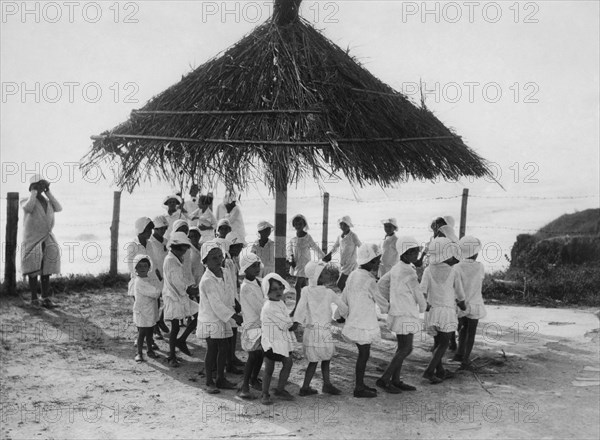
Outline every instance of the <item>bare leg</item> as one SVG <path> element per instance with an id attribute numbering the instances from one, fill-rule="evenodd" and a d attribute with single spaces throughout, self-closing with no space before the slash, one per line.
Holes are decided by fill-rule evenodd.
<path id="1" fill-rule="evenodd" d="M 442 359 L 449 345 L 450 333 L 439 332 L 435 338 L 437 339 L 435 348 L 433 354 L 432 358 L 425 372 L 424 376 L 432 376 L 434 372 L 438 372 L 443 371 Z"/>
<path id="2" fill-rule="evenodd" d="M 171 321 L 171 329 L 169 339 L 169 359 L 171 359 L 175 360 L 175 351 L 177 343 L 177 338 L 179 330 L 179 321 L 178 319 L 174 319 L 172 320 Z"/>
<path id="3" fill-rule="evenodd" d="M 397 335 L 397 339 L 398 345 L 396 353 L 389 365 L 381 377 L 384 382 L 388 383 L 391 381 L 396 383 L 400 382 L 400 372 L 404 360 L 412 351 L 413 334 L 409 334 L 407 335 Z"/>
<path id="4" fill-rule="evenodd" d="M 37 276 L 30 276 L 32 275 L 28 276 L 30 291 L 31 289 L 31 297 L 32 301 L 38 299 L 38 291 L 39 285 Z"/>
<path id="5" fill-rule="evenodd" d="M 50 294 L 50 275 L 42 275 L 41 278 L 41 290 L 42 298 L 49 298 Z"/>
<path id="6" fill-rule="evenodd" d="M 284 391 L 288 379 L 293 365 L 293 361 L 290 355 L 284 358 L 282 368 L 280 372 L 279 377 L 277 389 L 279 391 Z"/>
<path id="7" fill-rule="evenodd" d="M 339 278 L 337 282 L 337 286 L 339 289 L 343 291 L 345 287 L 347 278 L 348 278 L 348 275 L 342 273 Z"/>
<path id="8" fill-rule="evenodd" d="M 206 386 L 214 386 L 215 383 L 213 379 L 213 371 L 217 363 L 218 346 L 218 342 L 210 337 L 206 339 L 207 346 L 207 350 L 205 356 L 205 368 Z"/>
<path id="9" fill-rule="evenodd" d="M 270 385 L 272 377 L 274 370 L 274 361 L 266 357 L 264 358 L 265 370 L 263 375 L 262 396 L 269 396 Z"/>
<path id="10" fill-rule="evenodd" d="M 322 361 L 321 366 L 322 375 L 323 379 L 323 383 L 326 385 L 331 385 L 330 374 L 330 361 L 328 360 L 326 361 Z"/>
<path id="11" fill-rule="evenodd" d="M 477 329 L 478 323 L 478 319 L 470 319 L 466 318 L 467 320 L 467 325 L 465 346 L 463 358 L 463 363 L 469 364 L 470 358 L 471 352 L 473 347 Z"/>
<path id="12" fill-rule="evenodd" d="M 293 309 L 291 313 L 290 312 L 290 316 L 294 316 L 295 311 L 301 297 L 301 291 L 303 287 L 307 285 L 307 279 L 304 277 L 297 277 L 295 285 L 296 295 L 296 301 Z"/>
<path id="13" fill-rule="evenodd" d="M 316 371 L 317 366 L 319 362 L 310 362 L 307 367 L 303 384 L 302 388 L 304 389 L 308 389 Z"/>
<path id="14" fill-rule="evenodd" d="M 359 352 L 357 358 L 355 370 L 355 390 L 361 390 L 365 389 L 364 379 L 364 375 L 366 370 L 366 365 L 370 356 L 370 344 L 365 344 L 361 345 L 356 343 Z"/>

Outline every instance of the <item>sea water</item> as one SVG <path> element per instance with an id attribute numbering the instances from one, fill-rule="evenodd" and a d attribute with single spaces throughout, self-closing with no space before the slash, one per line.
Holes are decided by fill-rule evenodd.
<path id="1" fill-rule="evenodd" d="M 466 233 L 478 237 L 484 245 L 479 258 L 489 272 L 504 269 L 509 265 L 510 251 L 519 233 L 532 233 L 560 215 L 598 206 L 598 199 L 593 190 L 576 194 L 564 194 L 559 187 L 545 187 L 540 185 L 503 187 L 491 181 L 479 179 L 474 181 L 445 182 L 410 182 L 386 189 L 376 186 L 359 187 L 342 180 L 326 182 L 303 181 L 288 190 L 288 217 L 287 238 L 291 238 L 295 232 L 289 223 L 293 215 L 300 213 L 306 216 L 309 224 L 309 232 L 318 244 L 322 243 L 323 219 L 323 192 L 329 192 L 328 249 L 340 233 L 336 219 L 349 214 L 354 224 L 353 229 L 363 242 L 381 243 L 385 234 L 381 222 L 383 218 L 395 217 L 400 227 L 396 235 L 409 235 L 426 244 L 431 237 L 430 222 L 433 217 L 447 215 L 454 216 L 458 233 L 463 188 L 469 188 L 466 223 Z M 55 184 L 51 189 L 63 207 L 63 211 L 55 215 L 54 233 L 61 247 L 62 274 L 97 274 L 108 271 L 110 263 L 110 229 L 113 212 L 113 192 L 118 189 L 103 180 L 93 183 L 82 181 Z M 141 216 L 153 217 L 167 212 L 163 202 L 165 196 L 181 189 L 164 182 L 160 183 L 144 183 L 132 193 L 122 192 L 120 208 L 118 270 L 127 273 L 126 246 L 135 236 L 134 221 Z M 274 221 L 274 197 L 264 185 L 256 185 L 240 195 L 240 203 L 247 231 L 246 241 L 250 243 L 257 239 L 256 226 L 260 220 Z M 2 276 L 4 277 L 6 205 L 6 194 L 2 194 Z M 218 185 L 214 190 L 215 206 L 222 201 L 224 190 Z M 22 233 L 22 211 L 19 212 L 18 252 Z M 19 252 L 17 256 L 17 270 L 20 270 Z M 26 187 L 19 196 L 27 197 Z"/>

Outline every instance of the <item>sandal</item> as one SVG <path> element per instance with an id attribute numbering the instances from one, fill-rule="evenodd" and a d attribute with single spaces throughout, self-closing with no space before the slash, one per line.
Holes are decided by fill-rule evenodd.
<path id="1" fill-rule="evenodd" d="M 240 388 L 237 393 L 237 397 L 238 397 L 245 400 L 255 400 L 256 398 L 256 396 L 249 391 L 244 391 Z"/>

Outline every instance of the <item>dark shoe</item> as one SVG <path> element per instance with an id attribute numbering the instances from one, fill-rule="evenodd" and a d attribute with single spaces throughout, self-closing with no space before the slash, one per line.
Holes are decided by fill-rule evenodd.
<path id="1" fill-rule="evenodd" d="M 401 381 L 397 382 L 392 382 L 393 385 L 397 388 L 403 391 L 415 391 L 418 389 L 417 388 L 411 385 L 405 383 Z"/>
<path id="2" fill-rule="evenodd" d="M 152 350 L 158 350 L 159 348 L 158 346 L 154 341 L 151 345 Z"/>
<path id="3" fill-rule="evenodd" d="M 144 361 L 144 359 L 142 355 L 141 354 L 137 354 L 134 359 L 137 363 L 140 363 Z"/>
<path id="4" fill-rule="evenodd" d="M 170 357 L 166 359 L 168 364 L 171 368 L 178 368 L 180 365 L 176 357 Z"/>
<path id="5" fill-rule="evenodd" d="M 397 388 L 390 382 L 386 383 L 381 378 L 376 381 L 376 385 L 381 388 L 385 391 L 391 394 L 400 394 L 401 390 Z"/>
<path id="6" fill-rule="evenodd" d="M 300 388 L 299 392 L 299 396 L 308 396 L 318 394 L 318 392 L 316 389 L 309 387 L 307 388 Z"/>
<path id="7" fill-rule="evenodd" d="M 40 299 L 36 298 L 31 300 L 31 306 L 36 309 L 40 309 L 42 307 L 42 303 Z"/>
<path id="8" fill-rule="evenodd" d="M 274 395 L 278 397 L 283 400 L 290 401 L 295 400 L 294 396 L 291 395 L 288 391 L 284 389 L 282 390 L 274 389 Z"/>
<path id="9" fill-rule="evenodd" d="M 157 324 L 159 328 L 163 333 L 167 333 L 167 335 L 170 331 L 169 327 L 163 322 L 165 321 L 159 321 Z"/>
<path id="10" fill-rule="evenodd" d="M 457 353 L 457 354 L 454 355 L 451 360 L 455 362 L 462 362 L 463 360 L 463 356 Z"/>
<path id="11" fill-rule="evenodd" d="M 369 391 L 373 392 L 377 394 L 378 390 L 376 388 L 370 387 L 366 385 L 365 384 L 365 389 L 367 389 Z"/>
<path id="12" fill-rule="evenodd" d="M 422 377 L 428 380 L 432 384 L 438 384 L 444 381 L 440 378 L 433 374 L 424 373 Z"/>
<path id="13" fill-rule="evenodd" d="M 449 370 L 447 369 L 445 369 L 441 372 L 436 372 L 435 376 L 436 375 L 439 378 L 443 380 L 450 379 L 455 377 L 455 374 Z"/>
<path id="14" fill-rule="evenodd" d="M 176 343 L 177 348 L 183 353 L 189 356 L 191 356 L 191 353 L 187 346 L 186 342 L 178 339 Z"/>
<path id="15" fill-rule="evenodd" d="M 217 388 L 222 389 L 236 389 L 237 387 L 237 385 L 231 382 L 230 383 L 227 379 L 223 379 L 221 380 L 217 380 L 216 383 Z"/>
<path id="16" fill-rule="evenodd" d="M 263 394 L 261 397 L 261 403 L 264 405 L 272 405 L 273 403 L 269 394 Z"/>
<path id="17" fill-rule="evenodd" d="M 377 393 L 369 390 L 366 388 L 359 390 L 355 389 L 353 393 L 354 397 L 359 398 L 372 398 L 377 397 Z"/>
<path id="18" fill-rule="evenodd" d="M 157 358 L 159 358 L 159 356 L 156 352 L 152 350 L 148 350 L 147 353 L 148 357 L 156 359 Z"/>
<path id="19" fill-rule="evenodd" d="M 324 384 L 322 388 L 322 392 L 327 394 L 334 395 L 339 395 L 342 393 L 340 389 L 337 388 L 331 384 Z"/>
<path id="20" fill-rule="evenodd" d="M 56 308 L 59 306 L 54 303 L 48 298 L 43 298 L 41 304 L 43 308 L 50 309 Z"/>

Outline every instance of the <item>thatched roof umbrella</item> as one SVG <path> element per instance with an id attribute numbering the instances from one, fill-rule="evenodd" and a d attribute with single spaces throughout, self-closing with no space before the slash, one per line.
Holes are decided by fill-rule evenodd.
<path id="1" fill-rule="evenodd" d="M 133 111 L 129 120 L 94 138 L 92 149 L 83 160 L 83 169 L 105 161 L 120 161 L 118 184 L 129 191 L 153 174 L 167 181 L 213 182 L 217 177 L 229 188 L 244 189 L 257 178 L 275 192 L 276 271 L 282 273 L 285 268 L 287 186 L 304 177 L 318 178 L 333 175 L 343 175 L 354 184 L 378 184 L 384 187 L 413 178 L 426 179 L 490 175 L 485 162 L 437 119 L 424 105 L 418 107 L 363 68 L 355 60 L 298 16 L 299 0 L 276 0 L 273 17 L 225 52 L 192 71 L 179 82 L 153 98 L 141 110 Z"/>

